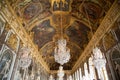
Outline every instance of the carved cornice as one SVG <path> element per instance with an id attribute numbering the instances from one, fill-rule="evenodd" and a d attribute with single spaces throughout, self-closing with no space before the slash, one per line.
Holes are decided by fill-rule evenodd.
<path id="1" fill-rule="evenodd" d="M 87 57 L 88 56 L 90 55 L 92 50 L 97 43 L 98 45 L 98 43 L 102 38 L 104 35 L 112 26 L 118 18 L 120 15 L 120 6 L 117 2 L 117 0 L 113 3 L 113 4 L 111 8 L 110 8 L 108 12 L 101 23 L 97 30 L 90 41 L 82 54 L 79 58 L 75 65 L 74 66 L 72 70 L 72 74 L 80 65 Z"/>

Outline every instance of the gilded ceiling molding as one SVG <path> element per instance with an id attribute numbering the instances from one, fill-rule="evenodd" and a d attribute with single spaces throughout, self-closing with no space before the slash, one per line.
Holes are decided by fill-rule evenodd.
<path id="1" fill-rule="evenodd" d="M 37 18 L 35 20 L 33 24 L 32 22 L 31 26 L 30 24 L 28 28 L 27 26 L 27 30 L 30 31 L 36 26 L 34 25 L 38 25 L 44 21 L 48 20 L 52 17 L 46 17 L 46 18 L 39 20 L 41 19 Z"/>
<path id="2" fill-rule="evenodd" d="M 75 17 L 71 17 L 75 20 L 73 21 L 78 21 L 84 24 L 89 28 L 92 29 L 92 26 L 95 26 L 93 24 L 89 24 L 89 23 L 88 19 L 87 21 L 78 19 Z M 70 25 L 71 25 L 71 24 L 70 23 Z"/>
<path id="3" fill-rule="evenodd" d="M 43 57 L 39 54 L 38 49 L 34 44 L 31 39 L 30 37 L 25 30 L 22 25 L 20 20 L 19 20 L 17 16 L 11 7 L 8 1 L 6 0 L 7 7 L 6 5 L 5 9 L 1 10 L 3 11 L 3 14 L 2 14 L 4 18 L 5 18 L 8 23 L 9 24 L 11 24 L 9 26 L 14 30 L 17 35 L 21 40 L 27 47 L 31 48 L 31 53 L 33 54 L 31 54 L 33 58 L 37 58 L 36 59 L 46 70 L 48 73 L 50 71 L 47 65 L 42 58 Z M 9 15 L 6 15 L 6 12 L 9 12 Z"/>
<path id="4" fill-rule="evenodd" d="M 99 43 L 99 42 L 107 31 L 111 28 L 120 15 L 120 6 L 117 1 L 118 0 L 115 0 L 115 1 L 112 6 L 109 10 L 108 12 L 101 23 L 97 30 L 90 41 L 82 54 L 79 58 L 78 60 L 72 69 L 72 74 L 80 65 L 87 57 L 88 56 L 92 53 L 91 52 L 95 45 Z"/>

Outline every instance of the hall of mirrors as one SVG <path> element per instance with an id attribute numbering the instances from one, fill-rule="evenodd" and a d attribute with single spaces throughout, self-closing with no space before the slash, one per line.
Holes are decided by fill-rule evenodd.
<path id="1" fill-rule="evenodd" d="M 120 0 L 0 0 L 0 80 L 120 80 Z"/>

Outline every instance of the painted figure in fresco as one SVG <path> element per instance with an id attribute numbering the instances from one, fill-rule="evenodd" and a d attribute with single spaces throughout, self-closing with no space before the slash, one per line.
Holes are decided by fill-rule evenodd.
<path id="1" fill-rule="evenodd" d="M 115 60 L 115 70 L 116 70 L 119 77 L 120 79 L 120 66 Z"/>

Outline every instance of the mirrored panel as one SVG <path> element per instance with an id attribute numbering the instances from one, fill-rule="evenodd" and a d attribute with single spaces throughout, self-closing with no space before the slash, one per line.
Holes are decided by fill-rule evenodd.
<path id="1" fill-rule="evenodd" d="M 7 50 L 3 52 L 3 55 L 0 55 L 0 80 L 8 80 L 8 78 L 10 75 L 10 70 L 12 65 L 13 59 L 13 55 L 11 51 L 9 50 Z"/>

